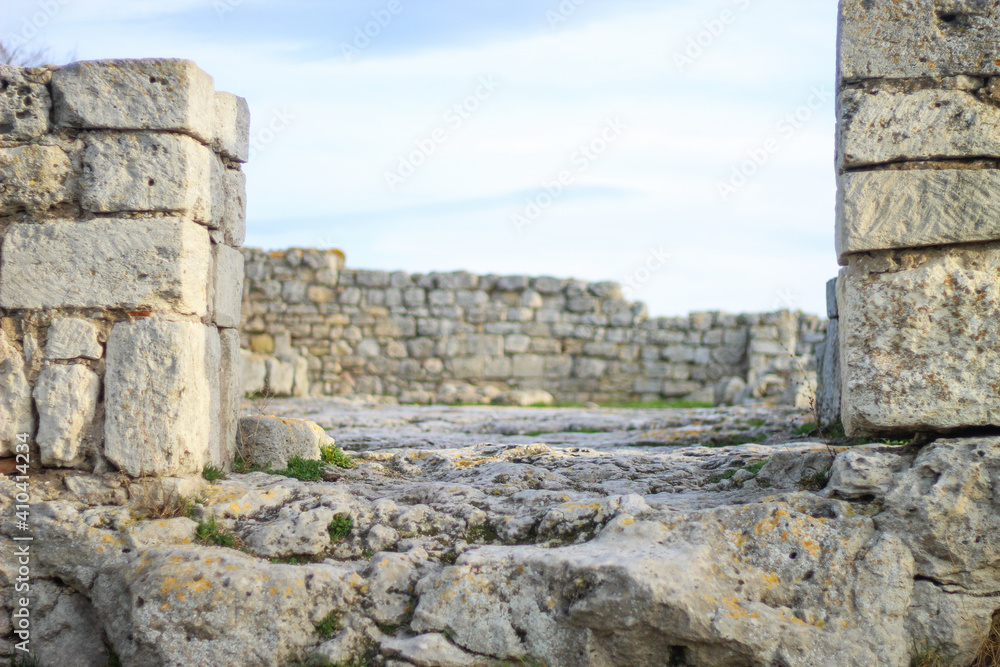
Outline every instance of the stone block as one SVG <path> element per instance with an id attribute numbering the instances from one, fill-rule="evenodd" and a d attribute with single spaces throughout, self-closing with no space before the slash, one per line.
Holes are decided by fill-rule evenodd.
<path id="1" fill-rule="evenodd" d="M 240 326 L 244 275 L 244 259 L 242 254 L 237 250 L 225 245 L 213 245 L 212 249 L 213 259 L 213 289 L 214 321 L 219 327 L 234 328 Z"/>
<path id="2" fill-rule="evenodd" d="M 545 370 L 546 358 L 540 355 L 518 354 L 513 357 L 513 365 L 512 376 L 516 378 L 540 378 L 545 376 Z"/>
<path id="3" fill-rule="evenodd" d="M 0 307 L 32 309 L 59 308 L 115 308 L 137 310 L 169 310 L 177 313 L 204 316 L 207 311 L 208 280 L 210 265 L 210 243 L 206 229 L 181 217 L 152 219 L 100 219 L 83 222 L 59 221 L 36 224 L 19 223 L 10 227 L 4 240 L 2 266 L 0 270 Z"/>
<path id="4" fill-rule="evenodd" d="M 73 196 L 71 191 L 73 166 L 67 154 L 62 149 L 52 146 L 29 145 L 0 149 L 0 217 L 23 211 L 33 214 L 43 212 L 63 202 L 70 201 Z"/>
<path id="5" fill-rule="evenodd" d="M 208 460 L 210 428 L 210 389 L 206 369 L 206 328 L 198 322 L 174 322 L 155 317 L 115 324 L 108 341 L 105 386 L 105 456 L 130 476 L 166 476 L 188 473 L 200 473 Z"/>
<path id="6" fill-rule="evenodd" d="M 248 103 L 244 98 L 225 92 L 216 92 L 214 98 L 215 119 L 212 147 L 217 153 L 235 161 L 245 163 L 249 158 L 250 124 L 250 111 Z"/>
<path id="7" fill-rule="evenodd" d="M 837 251 L 841 264 L 845 263 L 849 253 L 1000 239 L 1000 170 L 942 169 L 935 170 L 873 171 L 842 174 L 838 191 L 837 234 Z"/>
<path id="8" fill-rule="evenodd" d="M 221 463 L 222 467 L 227 470 L 231 469 L 235 456 L 237 430 L 243 394 L 242 370 L 243 366 L 239 332 L 234 329 L 223 329 L 219 331 L 220 338 L 221 366 L 219 371 L 220 377 L 219 442 L 218 452 L 214 455 Z M 264 386 L 262 377 L 260 386 Z"/>
<path id="9" fill-rule="evenodd" d="M 1000 75 L 1000 6 L 988 2 L 966 3 L 946 6 L 938 0 L 843 0 L 840 4 L 840 33 L 838 55 L 838 74 L 841 81 L 887 78 L 943 77 L 959 75 Z"/>
<path id="10" fill-rule="evenodd" d="M 51 108 L 51 99 L 47 86 L 36 78 L 28 76 L 24 69 L 0 63 L 0 139 L 16 141 L 28 140 L 48 133 Z"/>
<path id="11" fill-rule="evenodd" d="M 816 397 L 816 412 L 820 426 L 826 429 L 841 422 L 841 377 L 839 323 L 839 319 L 832 319 L 828 322 L 826 338 L 816 349 L 817 384 Z"/>
<path id="12" fill-rule="evenodd" d="M 287 467 L 289 459 L 296 456 L 309 460 L 318 460 L 320 456 L 320 447 L 334 442 L 319 425 L 307 420 L 282 418 L 271 416 L 257 416 L 255 417 L 244 417 L 239 420 L 237 440 L 241 451 L 248 460 L 257 465 L 264 466 L 270 465 L 274 469 L 283 469 Z"/>
<path id="13" fill-rule="evenodd" d="M 93 323 L 81 318 L 65 317 L 53 320 L 49 328 L 45 352 L 45 356 L 50 360 L 68 360 L 83 358 L 95 360 L 101 358 L 103 354 L 103 348 L 98 339 L 98 327 Z"/>
<path id="14" fill-rule="evenodd" d="M 214 156 L 209 149 L 190 137 L 182 135 L 155 133 L 122 133 L 96 132 L 87 136 L 82 175 L 80 179 L 82 208 L 97 213 L 139 212 L 176 214 L 213 227 L 217 226 L 213 213 L 212 178 Z"/>
<path id="15" fill-rule="evenodd" d="M 205 340 L 204 368 L 203 373 L 207 379 L 209 392 L 209 426 L 207 462 L 222 468 L 222 462 L 220 445 L 221 441 L 220 419 L 221 409 L 221 343 L 218 329 L 213 326 L 205 326 L 204 330 Z"/>
<path id="16" fill-rule="evenodd" d="M 575 359 L 573 375 L 578 378 L 597 378 L 603 376 L 608 367 L 608 362 L 596 359 L 580 358 Z"/>
<path id="17" fill-rule="evenodd" d="M 4 330 L 0 327 L 0 456 L 13 456 L 16 450 L 16 445 L 25 440 L 17 438 L 19 434 L 27 434 L 29 440 L 34 432 L 34 419 L 32 411 L 32 395 L 26 372 L 25 361 L 20 350 L 16 348 Z"/>
<path id="18" fill-rule="evenodd" d="M 246 350 L 240 350 L 241 364 L 241 386 L 242 394 L 251 394 L 264 392 L 266 388 L 266 380 L 267 374 L 266 357 Z"/>
<path id="19" fill-rule="evenodd" d="M 267 391 L 270 395 L 287 397 L 292 395 L 295 378 L 295 365 L 293 362 L 280 360 L 276 358 L 269 358 L 266 360 L 267 376 Z"/>
<path id="20" fill-rule="evenodd" d="M 139 60 L 106 60 L 77 62 L 61 68 L 52 75 L 52 89 L 55 123 L 61 127 L 115 130 L 155 130 L 188 134 L 206 144 L 212 143 L 216 123 L 214 81 L 192 61 L 173 59 L 143 59 Z"/>
<path id="21" fill-rule="evenodd" d="M 245 241 L 246 233 L 246 177 L 242 170 L 228 167 L 224 172 L 224 189 L 225 203 L 221 220 L 218 221 L 218 227 L 223 233 L 225 243 L 233 247 L 241 247 Z M 333 283 L 337 283 L 335 277 Z"/>
<path id="22" fill-rule="evenodd" d="M 865 91 L 858 88 L 842 91 L 838 99 L 838 157 L 841 169 L 905 161 L 968 158 L 1000 157 L 1000 109 L 965 91 L 927 89 L 913 92 Z"/>
<path id="23" fill-rule="evenodd" d="M 843 378 L 842 419 L 848 436 L 895 434 L 995 425 L 1000 413 L 1000 363 L 996 352 L 1000 344 L 1000 244 L 993 243 L 854 255 L 840 284 L 840 355 Z"/>
<path id="24" fill-rule="evenodd" d="M 834 278 L 827 282 L 826 289 L 826 293 L 827 315 L 828 319 L 835 319 L 839 318 L 839 312 L 837 300 L 837 289 L 838 279 Z"/>
<path id="25" fill-rule="evenodd" d="M 474 357 L 457 357 L 448 360 L 446 365 L 454 378 L 459 379 L 473 379 L 484 378 L 486 365 L 489 358 L 482 356 Z"/>

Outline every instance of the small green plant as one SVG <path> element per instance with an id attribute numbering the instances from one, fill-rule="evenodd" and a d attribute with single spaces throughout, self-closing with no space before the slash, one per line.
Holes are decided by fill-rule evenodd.
<path id="1" fill-rule="evenodd" d="M 310 460 L 304 459 L 299 456 L 294 456 L 288 460 L 286 469 L 273 471 L 272 474 L 280 475 L 305 481 L 321 481 L 323 478 L 325 463 L 319 460 Z"/>
<path id="2" fill-rule="evenodd" d="M 336 611 L 332 611 L 323 618 L 320 622 L 315 625 L 316 633 L 324 640 L 332 638 L 341 627 L 341 617 L 340 613 Z"/>
<path id="3" fill-rule="evenodd" d="M 328 464 L 345 469 L 352 469 L 358 467 L 354 460 L 342 451 L 343 450 L 332 443 L 320 447 L 322 461 Z"/>
<path id="4" fill-rule="evenodd" d="M 810 422 L 803 425 L 796 429 L 796 434 L 803 436 L 813 434 L 817 429 L 816 423 Z"/>
<path id="5" fill-rule="evenodd" d="M 443 554 L 440 558 L 441 562 L 446 565 L 453 565 L 457 562 L 458 554 L 454 551 L 450 551 Z"/>
<path id="6" fill-rule="evenodd" d="M 225 480 L 227 477 L 226 473 L 220 468 L 212 464 L 206 464 L 203 470 L 203 478 L 208 481 L 214 481 Z"/>
<path id="7" fill-rule="evenodd" d="M 211 544 L 218 546 L 232 548 L 239 548 L 240 544 L 239 538 L 230 531 L 218 524 L 214 516 L 212 516 L 197 526 L 196 533 L 196 537 L 204 543 Z"/>
<path id="8" fill-rule="evenodd" d="M 109 641 L 105 645 L 108 657 L 104 667 L 122 667 L 122 663 L 113 646 Z"/>
<path id="9" fill-rule="evenodd" d="M 762 459 L 744 467 L 744 469 L 750 472 L 756 476 L 765 466 L 768 463 L 769 459 Z"/>
<path id="10" fill-rule="evenodd" d="M 10 667 L 42 667 L 41 663 L 33 656 L 20 651 L 19 651 L 10 657 Z"/>
<path id="11" fill-rule="evenodd" d="M 337 514 L 328 526 L 328 531 L 332 542 L 336 543 L 341 541 L 349 535 L 353 529 L 354 525 L 353 520 L 348 514 Z"/>
<path id="12" fill-rule="evenodd" d="M 495 530 L 488 524 L 480 524 L 482 525 L 470 527 L 467 531 L 464 540 L 470 543 L 490 543 L 499 541 L 499 537 Z"/>
<path id="13" fill-rule="evenodd" d="M 267 466 L 261 466 L 254 463 L 243 456 L 241 452 L 238 451 L 235 457 L 233 471 L 239 474 L 246 474 L 254 472 L 271 472 L 269 463 Z"/>

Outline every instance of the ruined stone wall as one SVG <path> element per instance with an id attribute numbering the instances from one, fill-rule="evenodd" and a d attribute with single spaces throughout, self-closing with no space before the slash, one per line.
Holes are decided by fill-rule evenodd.
<path id="1" fill-rule="evenodd" d="M 245 224 L 245 182 L 240 166 L 248 154 L 249 114 L 245 100 L 214 90 L 213 79 L 188 60 L 118 60 L 75 63 L 67 66 L 30 69 L 0 66 L 0 402 L 0 456 L 13 456 L 20 443 L 29 443 L 32 460 L 45 466 L 103 471 L 119 469 L 133 476 L 166 476 L 200 471 L 207 462 L 227 466 L 232 458 L 239 398 L 239 325 L 243 272 L 242 244 Z"/>
<path id="2" fill-rule="evenodd" d="M 745 398 L 778 399 L 800 381 L 812 382 L 814 345 L 823 340 L 824 321 L 817 317 L 786 312 L 759 314 L 694 313 L 687 317 L 649 318 L 645 305 L 624 300 L 620 285 L 543 277 L 479 275 L 464 272 L 423 274 L 345 269 L 343 252 L 299 249 L 277 252 L 243 249 L 247 267 L 241 342 L 247 350 L 244 374 L 248 391 L 263 390 L 265 376 L 273 377 L 283 393 L 392 395 L 406 402 L 485 402 L 511 390 L 545 389 L 560 401 L 603 402 L 684 398 L 711 401 L 717 398 L 731 402 Z"/>
<path id="3" fill-rule="evenodd" d="M 922 0 L 904 3 L 845 0 L 841 3 L 837 162 L 839 177 L 837 252 L 842 266 L 838 295 L 844 426 L 851 436 L 931 431 L 1000 424 L 1000 365 L 996 361 L 1000 329 L 1000 73 L 1000 10 L 995 3 L 945 3 Z"/>

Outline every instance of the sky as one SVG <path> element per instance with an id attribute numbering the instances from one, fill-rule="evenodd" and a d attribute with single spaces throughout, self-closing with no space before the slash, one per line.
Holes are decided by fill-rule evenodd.
<path id="1" fill-rule="evenodd" d="M 2 0 L 0 39 L 49 49 L 55 63 L 106 58 L 177 57 L 192 59 L 215 78 L 216 88 L 245 96 L 251 107 L 252 160 L 244 167 L 248 177 L 248 245 L 276 249 L 293 246 L 342 248 L 350 268 L 542 275 L 622 282 L 629 297 L 646 302 L 653 316 L 704 310 L 751 312 L 788 308 L 825 313 L 825 282 L 837 273 L 833 236 L 835 195 L 834 144 L 835 0 L 274 0 Z"/>

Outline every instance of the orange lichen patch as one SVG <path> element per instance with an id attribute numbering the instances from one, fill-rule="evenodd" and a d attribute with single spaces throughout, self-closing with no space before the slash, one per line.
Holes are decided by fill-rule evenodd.
<path id="1" fill-rule="evenodd" d="M 624 518 L 626 519 L 622 519 L 622 524 L 628 526 L 626 525 L 631 525 L 635 523 L 635 520 L 632 518 Z"/>
<path id="2" fill-rule="evenodd" d="M 751 612 L 743 607 L 741 603 L 734 597 L 733 597 L 723 599 L 723 604 L 730 609 L 726 614 L 726 615 L 733 619 L 748 618 L 759 618 L 760 616 L 758 612 Z"/>
<path id="3" fill-rule="evenodd" d="M 780 579 L 774 572 L 769 574 L 764 574 L 763 578 L 769 589 L 776 586 L 780 583 Z"/>

